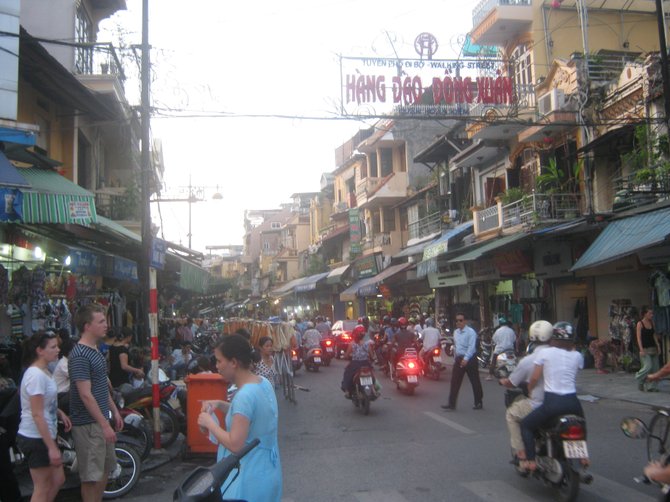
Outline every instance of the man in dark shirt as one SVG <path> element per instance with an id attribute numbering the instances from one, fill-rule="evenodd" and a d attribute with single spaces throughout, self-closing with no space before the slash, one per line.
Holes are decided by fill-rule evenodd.
<path id="1" fill-rule="evenodd" d="M 78 461 L 81 484 L 81 493 L 83 502 L 100 502 L 110 473 L 116 469 L 115 441 L 116 435 L 109 421 L 110 413 L 114 419 L 116 431 L 122 430 L 123 422 L 110 394 L 105 357 L 97 349 L 98 342 L 106 335 L 107 329 L 105 310 L 101 305 L 91 304 L 78 309 L 75 318 L 75 323 L 81 337 L 79 342 L 70 353 L 68 361 L 70 384 L 70 417 L 73 425 L 72 432 Z"/>
<path id="2" fill-rule="evenodd" d="M 398 319 L 399 328 L 400 327 L 399 331 L 395 334 L 394 341 L 396 345 L 396 355 L 395 360 L 397 361 L 404 353 L 405 349 L 412 347 L 415 341 L 415 333 L 407 329 L 408 325 L 408 321 L 403 317 Z"/>

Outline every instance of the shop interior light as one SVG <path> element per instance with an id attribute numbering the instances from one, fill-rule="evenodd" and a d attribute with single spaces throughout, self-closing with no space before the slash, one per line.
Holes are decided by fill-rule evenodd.
<path id="1" fill-rule="evenodd" d="M 45 257 L 43 251 L 40 246 L 36 246 L 33 253 L 35 258 L 38 260 L 42 259 Z"/>
<path id="2" fill-rule="evenodd" d="M 308 305 L 307 307 L 306 305 L 306 310 L 310 310 L 311 307 Z"/>
<path id="3" fill-rule="evenodd" d="M 64 261 L 64 265 L 69 267 L 71 264 L 72 260 L 70 255 L 67 255 Z"/>
<path id="4" fill-rule="evenodd" d="M 376 298 L 383 298 L 383 296 L 384 295 L 380 294 L 375 295 L 378 297 Z"/>

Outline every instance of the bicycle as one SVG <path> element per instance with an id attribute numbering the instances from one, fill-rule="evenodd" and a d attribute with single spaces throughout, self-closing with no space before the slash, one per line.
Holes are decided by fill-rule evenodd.
<path id="1" fill-rule="evenodd" d="M 278 375 L 279 375 L 284 398 L 295 404 L 297 404 L 295 393 L 296 387 L 294 383 L 294 379 L 291 361 L 286 351 L 281 351 L 276 355 L 274 364 Z"/>

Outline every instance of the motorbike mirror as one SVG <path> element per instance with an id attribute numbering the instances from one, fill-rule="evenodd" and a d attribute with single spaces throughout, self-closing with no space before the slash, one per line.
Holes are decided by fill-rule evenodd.
<path id="1" fill-rule="evenodd" d="M 641 419 L 634 417 L 626 417 L 620 422 L 620 427 L 623 433 L 628 437 L 634 439 L 644 439 L 649 435 L 649 431 L 645 423 Z"/>

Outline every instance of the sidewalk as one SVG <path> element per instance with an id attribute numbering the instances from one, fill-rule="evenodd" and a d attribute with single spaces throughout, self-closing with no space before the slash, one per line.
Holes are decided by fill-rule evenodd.
<path id="1" fill-rule="evenodd" d="M 638 390 L 636 381 L 633 373 L 619 372 L 601 375 L 597 373 L 595 369 L 586 369 L 579 372 L 577 378 L 577 387 L 579 396 L 589 395 L 604 399 L 611 399 L 631 402 L 651 406 L 670 408 L 670 381 L 666 380 L 659 382 L 659 392 L 643 392 Z"/>

